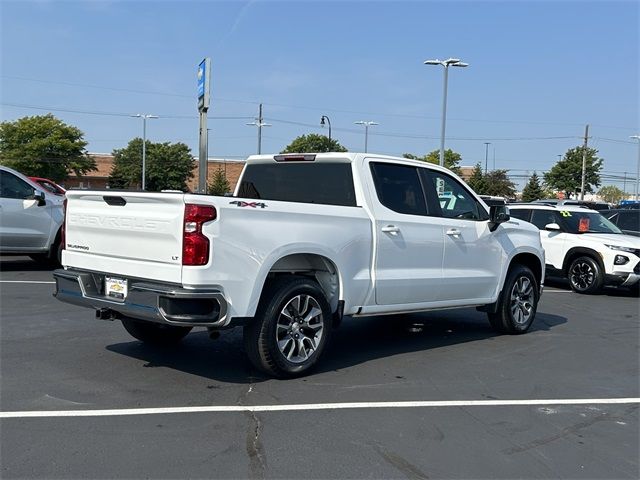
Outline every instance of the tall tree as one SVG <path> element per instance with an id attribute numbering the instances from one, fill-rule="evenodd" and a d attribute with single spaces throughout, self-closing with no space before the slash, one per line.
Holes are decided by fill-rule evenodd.
<path id="1" fill-rule="evenodd" d="M 544 174 L 545 183 L 550 187 L 557 190 L 565 192 L 567 198 L 580 191 L 582 170 L 582 161 L 584 146 L 578 146 L 567 151 L 563 159 L 557 162 L 551 170 Z M 593 192 L 595 187 L 600 186 L 600 173 L 604 159 L 597 157 L 598 151 L 595 149 L 587 147 L 586 154 L 586 166 L 585 193 Z"/>
<path id="2" fill-rule="evenodd" d="M 467 181 L 467 183 L 477 194 L 482 195 L 488 194 L 487 191 L 487 183 L 480 163 L 477 163 L 470 177 Z"/>
<path id="3" fill-rule="evenodd" d="M 0 127 L 0 163 L 15 169 L 26 175 L 44 177 L 58 182 L 64 180 L 71 173 L 80 175 L 96 169 L 96 164 L 94 160 L 87 156 L 85 148 L 87 144 L 83 137 L 84 133 L 77 128 L 63 122 L 51 114 L 39 116 L 24 117 L 14 121 L 1 122 Z"/>
<path id="4" fill-rule="evenodd" d="M 347 152 L 348 150 L 340 144 L 337 140 L 333 139 L 329 140 L 328 136 L 315 134 L 309 134 L 300 136 L 293 140 L 281 153 L 309 153 L 332 152 Z"/>
<path id="5" fill-rule="evenodd" d="M 507 170 L 499 170 L 493 170 L 484 175 L 484 179 L 487 187 L 486 194 L 490 195 L 499 196 L 507 198 L 511 198 L 515 197 L 515 191 L 516 193 L 515 185 L 508 177 Z"/>
<path id="6" fill-rule="evenodd" d="M 230 184 L 223 169 L 219 167 L 215 173 L 212 180 L 208 187 L 208 193 L 211 195 L 223 195 L 231 190 Z"/>
<path id="7" fill-rule="evenodd" d="M 450 149 L 446 149 L 444 153 L 444 166 L 458 175 L 460 172 L 459 165 L 462 159 L 460 154 Z M 403 154 L 404 158 L 428 162 L 437 165 L 439 165 L 440 150 L 434 150 L 421 157 L 413 154 L 407 153 Z"/>
<path id="8" fill-rule="evenodd" d="M 187 191 L 187 181 L 193 177 L 193 171 L 195 164 L 189 147 L 183 143 L 155 143 L 146 141 L 146 190 L 151 191 L 159 191 L 165 189 L 169 189 Z M 124 149 L 117 149 L 113 151 L 114 163 L 109 179 L 109 187 L 114 188 L 137 188 L 141 185 L 142 165 L 142 138 L 134 138 Z"/>
<path id="9" fill-rule="evenodd" d="M 617 203 L 625 197 L 626 193 L 615 185 L 611 185 L 607 186 L 603 186 L 598 192 L 598 194 L 605 202 L 612 203 Z"/>
<path id="10" fill-rule="evenodd" d="M 545 197 L 545 193 L 540 183 L 539 177 L 535 171 L 530 178 L 528 182 L 524 188 L 522 194 L 522 200 L 525 202 L 531 202 Z"/>

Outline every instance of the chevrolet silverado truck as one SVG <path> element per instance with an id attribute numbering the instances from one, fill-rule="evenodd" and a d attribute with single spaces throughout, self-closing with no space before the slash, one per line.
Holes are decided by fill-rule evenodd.
<path id="1" fill-rule="evenodd" d="M 206 327 L 214 337 L 223 328 L 242 327 L 246 354 L 257 368 L 275 377 L 298 377 L 317 364 L 330 339 L 332 330 L 346 314 L 352 318 L 474 306 L 487 313 L 491 326 L 500 333 L 524 334 L 533 323 L 544 280 L 545 259 L 538 230 L 528 223 L 511 220 L 506 206 L 488 206 L 462 181 L 446 169 L 423 162 L 380 155 L 356 153 L 322 153 L 249 156 L 232 198 L 175 192 L 67 191 L 65 248 L 62 254 L 63 268 L 55 271 L 55 296 L 61 301 L 94 309 L 99 319 L 119 320 L 134 338 L 161 346 L 178 342 L 195 327 Z"/>

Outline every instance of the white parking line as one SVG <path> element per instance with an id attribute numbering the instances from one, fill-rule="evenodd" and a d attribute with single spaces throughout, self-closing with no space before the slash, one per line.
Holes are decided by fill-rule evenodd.
<path id="1" fill-rule="evenodd" d="M 295 411 L 358 409 L 384 408 L 388 409 L 397 408 L 466 407 L 507 406 L 569 405 L 618 404 L 640 404 L 640 398 L 598 398 L 594 399 L 561 399 L 517 400 L 478 400 L 378 402 L 328 403 L 307 404 L 243 406 L 239 405 L 221 406 L 178 407 L 93 410 L 14 411 L 0 412 L 0 419 L 16 418 L 90 417 L 119 416 L 164 414 L 249 412 L 272 412 Z"/>
<path id="2" fill-rule="evenodd" d="M 0 283 L 6 283 L 27 284 L 55 284 L 55 281 L 32 281 L 12 280 L 0 280 Z"/>

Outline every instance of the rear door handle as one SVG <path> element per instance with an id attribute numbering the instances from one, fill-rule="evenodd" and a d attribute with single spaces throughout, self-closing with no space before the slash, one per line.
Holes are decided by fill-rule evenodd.
<path id="1" fill-rule="evenodd" d="M 461 234 L 460 230 L 451 228 L 453 229 L 446 230 L 446 234 L 450 236 L 458 236 Z"/>
<path id="2" fill-rule="evenodd" d="M 385 233 L 389 233 L 393 235 L 397 235 L 400 230 L 399 228 L 394 225 L 388 225 L 384 227 L 382 227 L 381 231 Z"/>

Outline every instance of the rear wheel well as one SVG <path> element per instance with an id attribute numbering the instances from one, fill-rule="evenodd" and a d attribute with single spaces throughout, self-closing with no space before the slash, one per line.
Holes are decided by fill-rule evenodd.
<path id="1" fill-rule="evenodd" d="M 286 256 L 278 260 L 271 268 L 268 274 L 263 291 L 264 292 L 267 284 L 283 276 L 302 276 L 314 279 L 320 286 L 331 308 L 332 313 L 337 311 L 340 294 L 340 282 L 338 269 L 334 263 L 326 257 L 317 254 L 301 253 Z"/>

